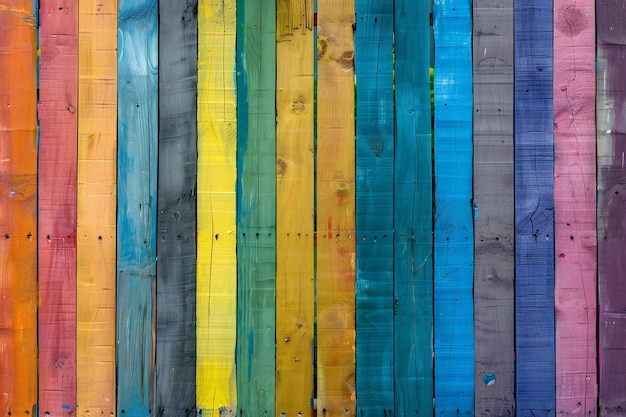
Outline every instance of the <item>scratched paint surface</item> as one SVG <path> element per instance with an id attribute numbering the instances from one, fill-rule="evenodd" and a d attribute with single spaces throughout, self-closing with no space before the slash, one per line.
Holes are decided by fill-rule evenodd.
<path id="1" fill-rule="evenodd" d="M 0 242 L 0 329 L 0 414 L 5 415 L 11 414 L 21 416 L 34 412 L 37 399 L 37 262 L 36 229 L 37 151 L 36 147 L 37 131 L 36 105 L 37 83 L 36 38 L 37 34 L 33 4 L 31 0 L 2 0 L 0 6 L 0 110 L 0 232 L 3 236 Z"/>
<path id="2" fill-rule="evenodd" d="M 198 135 L 198 254 L 197 339 L 198 343 L 197 362 L 197 399 L 199 408 L 210 415 L 236 415 L 237 394 L 235 388 L 235 362 L 237 287 L 236 236 L 236 201 L 235 186 L 237 175 L 237 132 L 234 79 L 236 34 L 236 1 L 205 1 L 199 1 L 198 26 L 199 30 L 198 75 Z"/>
<path id="3" fill-rule="evenodd" d="M 503 416 L 514 412 L 514 268 L 515 263 L 514 244 L 514 202 L 513 105 L 514 100 L 513 83 L 513 0 L 477 0 L 473 2 L 474 8 L 473 22 L 474 132 L 474 162 L 473 169 L 475 253 L 474 300 L 475 334 L 475 413 L 480 416 L 488 413 Z"/>
<path id="4" fill-rule="evenodd" d="M 156 190 L 158 155 L 158 64 L 157 57 L 158 35 L 158 9 L 156 0 L 119 0 L 118 19 L 118 87 L 117 224 L 117 368 L 125 370 L 118 373 L 117 383 L 118 393 L 117 403 L 118 415 L 123 411 L 129 417 L 148 416 L 152 405 L 154 379 L 153 336 L 153 294 L 156 270 Z"/>
<path id="5" fill-rule="evenodd" d="M 197 0 L 159 0 L 159 168 L 157 200 L 157 232 L 156 341 L 156 371 L 155 408 L 157 415 L 172 415 L 176 417 L 188 417 L 188 411 L 196 408 L 196 184 L 197 161 L 196 100 L 197 83 L 196 76 L 197 52 Z"/>
<path id="6" fill-rule="evenodd" d="M 554 4 L 554 127 L 555 159 L 554 168 L 555 244 L 556 372 L 556 412 L 561 415 L 595 415 L 597 411 L 596 320 L 596 277 L 597 269 L 596 248 L 596 143 L 595 118 L 595 2 L 591 0 L 584 1 L 556 0 Z"/>
<path id="7" fill-rule="evenodd" d="M 117 0 L 84 0 L 79 5 L 79 29 L 78 162 L 77 231 L 77 415 L 83 417 L 95 414 L 109 416 L 116 413 L 115 369 L 116 295 L 116 210 L 117 108 L 117 39 Z"/>
<path id="8" fill-rule="evenodd" d="M 515 277 L 516 380 L 515 384 L 517 416 L 523 417 L 555 415 L 554 302 L 554 232 L 553 127 L 552 72 L 553 68 L 552 1 L 548 0 L 514 1 L 515 51 L 515 217 L 516 230 L 515 245 L 516 250 Z"/>
<path id="9" fill-rule="evenodd" d="M 626 172 L 624 161 L 626 146 L 623 139 L 626 132 L 626 122 L 623 116 L 626 88 L 623 76 L 623 69 L 626 64 L 626 15 L 626 3 L 613 0 L 598 0 L 596 5 L 597 23 L 598 72 L 597 77 L 597 149 L 598 197 L 597 215 L 598 229 L 598 259 L 599 337 L 598 345 L 599 367 L 599 403 L 601 416 L 623 416 L 626 397 L 626 364 L 624 360 L 626 324 L 626 303 L 622 294 L 626 290 L 623 278 L 623 272 L 626 265 L 623 251 L 626 244 L 625 212 L 626 206 L 626 190 L 624 179 Z"/>

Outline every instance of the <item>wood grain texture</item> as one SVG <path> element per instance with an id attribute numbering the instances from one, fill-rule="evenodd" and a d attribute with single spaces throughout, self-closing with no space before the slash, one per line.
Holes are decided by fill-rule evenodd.
<path id="1" fill-rule="evenodd" d="M 196 184 L 197 160 L 197 74 L 197 0 L 159 0 L 159 150 L 157 209 L 157 229 L 156 344 L 156 380 L 154 409 L 157 415 L 171 415 L 175 417 L 187 417 L 196 407 L 196 214 L 197 189 Z"/>
<path id="2" fill-rule="evenodd" d="M 598 400 L 597 394 L 596 335 L 597 304 L 596 186 L 595 77 L 595 4 L 593 0 L 582 1 L 558 0 L 554 2 L 554 141 L 555 145 L 554 180 L 555 251 L 556 365 L 556 412 L 561 415 L 596 415 Z"/>
<path id="3" fill-rule="evenodd" d="M 156 204 L 158 153 L 158 8 L 156 0 L 118 0 L 118 88 L 117 219 L 117 308 L 116 312 L 117 330 L 117 413 L 132 417 L 148 416 L 152 407 L 154 380 L 153 304 L 156 270 Z"/>
<path id="4" fill-rule="evenodd" d="M 117 0 L 85 0 L 80 2 L 79 13 L 78 173 L 77 228 L 77 415 L 81 417 L 96 415 L 110 416 L 116 412 L 116 371 L 115 367 L 116 313 L 116 190 L 117 124 Z"/>
<path id="5" fill-rule="evenodd" d="M 236 414 L 237 394 L 235 388 L 235 359 L 237 304 L 236 213 L 237 143 L 237 129 L 234 80 L 236 35 L 236 1 L 209 1 L 201 0 L 199 4 L 198 23 L 199 38 L 198 61 L 198 267 L 197 289 L 197 397 L 198 407 L 203 414 L 228 416 Z"/>
<path id="6" fill-rule="evenodd" d="M 394 351 L 395 415 L 402 417 L 432 414 L 433 406 L 433 243 L 432 235 L 433 189 L 430 84 L 430 60 L 432 48 L 430 18 L 432 7 L 430 0 L 396 0 L 394 10 L 395 62 L 395 116 L 396 138 L 394 176 L 394 313 Z"/>
<path id="7" fill-rule="evenodd" d="M 276 229 L 276 115 L 275 111 L 276 77 L 276 0 L 237 0 L 237 135 L 237 287 L 237 408 L 240 417 L 271 416 L 275 414 L 275 343 Z"/>
<path id="8" fill-rule="evenodd" d="M 318 76 L 317 105 L 317 194 L 316 198 L 317 264 L 316 292 L 317 300 L 316 314 L 317 326 L 316 350 L 317 366 L 317 416 L 334 415 L 354 416 L 356 412 L 355 365 L 355 197 L 354 58 L 353 25 L 355 21 L 353 0 L 318 0 L 317 72 Z"/>
<path id="9" fill-rule="evenodd" d="M 552 82 L 553 62 L 552 1 L 548 0 L 514 1 L 515 95 L 515 248 L 516 252 L 515 283 L 516 412 L 519 417 L 542 416 L 551 416 L 555 414 L 554 297 L 554 214 L 553 193 L 554 189 L 553 168 L 553 99 Z"/>
<path id="10" fill-rule="evenodd" d="M 625 166 L 622 162 L 626 153 L 626 144 L 623 140 L 626 134 L 626 121 L 623 116 L 626 93 L 623 70 L 626 65 L 626 3 L 614 0 L 596 0 L 598 69 L 597 76 L 597 156 L 598 196 L 597 214 L 598 234 L 598 282 L 599 320 L 598 324 L 599 396 L 600 415 L 604 417 L 621 416 L 625 415 L 626 387 L 626 362 L 624 358 L 626 334 L 626 305 L 623 294 L 626 289 L 623 275 L 626 265 L 623 253 L 626 242 L 626 198 Z"/>
<path id="11" fill-rule="evenodd" d="M 514 241 L 514 205 L 513 104 L 514 100 L 513 13 L 513 0 L 475 0 L 473 6 L 474 148 L 473 180 L 475 267 L 474 285 L 475 349 L 475 415 L 507 416 L 514 412 L 514 269 L 515 264 Z"/>
<path id="12" fill-rule="evenodd" d="M 22 416 L 36 412 L 37 397 L 37 199 L 37 26 L 34 5 L 31 0 L 1 0 L 0 5 L 0 92 L 0 231 L 2 237 L 0 243 L 0 355 L 0 414 Z"/>
<path id="13" fill-rule="evenodd" d="M 474 411 L 474 331 L 472 290 L 473 286 L 473 264 L 474 258 L 472 212 L 472 127 L 471 1 L 435 0 L 433 7 L 435 55 L 434 82 L 435 127 L 434 135 L 435 195 L 434 244 L 434 331 L 435 371 L 435 411 L 437 415 L 472 415 Z"/>
<path id="14" fill-rule="evenodd" d="M 276 245 L 277 256 L 276 307 L 276 416 L 289 417 L 311 416 L 313 396 L 314 281 L 314 56 L 314 30 L 313 0 L 277 0 L 276 46 L 277 72 L 276 97 L 277 121 L 276 132 L 277 136 Z"/>
<path id="15" fill-rule="evenodd" d="M 40 40 L 40 98 L 38 107 L 40 130 L 39 140 L 38 193 L 38 256 L 39 306 L 38 324 L 39 342 L 39 412 L 54 417 L 62 416 L 69 417 L 76 414 L 76 218 L 77 162 L 78 28 L 78 1 L 51 1 L 42 3 L 39 10 Z"/>
<path id="16" fill-rule="evenodd" d="M 393 359 L 394 344 L 393 325 L 393 235 L 394 127 L 393 64 L 393 2 L 381 0 L 355 0 L 356 29 L 354 37 L 355 59 L 356 98 L 356 233 L 356 321 L 356 379 L 357 411 L 359 416 L 378 416 L 393 412 L 394 404 Z"/>

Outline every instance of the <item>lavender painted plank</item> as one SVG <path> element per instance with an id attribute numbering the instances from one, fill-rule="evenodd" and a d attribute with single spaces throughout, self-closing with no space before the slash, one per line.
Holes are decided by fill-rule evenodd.
<path id="1" fill-rule="evenodd" d="M 171 415 L 177 417 L 187 417 L 195 413 L 196 398 L 196 213 L 197 128 L 196 124 L 197 0 L 159 0 L 159 163 L 157 237 L 156 339 L 156 371 L 155 408 L 156 415 Z"/>
<path id="2" fill-rule="evenodd" d="M 555 145 L 554 188 L 556 252 L 555 277 L 556 336 L 556 408 L 558 415 L 583 416 L 595 415 L 597 411 L 596 314 L 596 172 L 595 101 L 595 0 L 580 0 L 574 4 L 568 0 L 557 0 L 554 4 L 554 139 Z"/>
<path id="3" fill-rule="evenodd" d="M 474 0 L 474 20 L 473 40 L 474 110 L 474 223 L 475 265 L 474 288 L 475 341 L 475 415 L 507 416 L 514 412 L 514 230 L 513 82 L 513 0 Z"/>
<path id="4" fill-rule="evenodd" d="M 553 416 L 555 412 L 554 304 L 554 255 L 553 182 L 552 53 L 552 0 L 518 0 L 514 3 L 515 49 L 515 156 L 516 290 L 515 306 L 516 312 L 516 412 L 519 417 Z"/>

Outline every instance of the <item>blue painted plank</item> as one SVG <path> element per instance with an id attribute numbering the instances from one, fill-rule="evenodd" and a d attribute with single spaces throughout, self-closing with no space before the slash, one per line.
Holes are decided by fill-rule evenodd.
<path id="1" fill-rule="evenodd" d="M 516 250 L 515 283 L 516 378 L 515 385 L 517 415 L 521 417 L 551 416 L 555 414 L 554 299 L 554 252 L 553 153 L 552 46 L 552 0 L 518 0 L 514 2 L 515 96 L 515 246 Z"/>
<path id="2" fill-rule="evenodd" d="M 392 51 L 393 47 L 393 2 L 385 0 L 356 0 L 355 5 L 356 12 L 355 53 L 356 100 L 356 230 L 358 238 L 356 243 L 356 366 L 357 414 L 362 417 L 384 415 L 392 412 L 394 406 L 393 367 L 393 205 L 394 114 L 393 107 Z"/>
<path id="3" fill-rule="evenodd" d="M 474 401 L 473 268 L 472 159 L 472 43 L 471 0 L 435 0 L 433 9 L 435 54 L 434 84 L 435 120 L 434 161 L 435 165 L 434 286 L 435 399 L 435 415 L 474 415 Z"/>
<path id="4" fill-rule="evenodd" d="M 429 0 L 395 0 L 394 15 L 395 49 L 395 70 L 396 138 L 394 176 L 394 312 L 394 357 L 395 415 L 400 417 L 433 414 L 433 252 L 432 229 L 433 202 L 432 165 L 432 122 L 430 92 L 430 62 L 432 48 L 430 18 L 433 3 Z"/>
<path id="5" fill-rule="evenodd" d="M 156 271 L 156 202 L 158 115 L 158 64 L 157 60 L 158 30 L 158 10 L 156 0 L 120 0 L 118 4 L 118 142 L 117 285 L 117 345 L 118 391 L 117 412 L 132 417 L 150 415 L 154 373 L 152 352 L 154 351 L 152 337 L 153 293 Z"/>

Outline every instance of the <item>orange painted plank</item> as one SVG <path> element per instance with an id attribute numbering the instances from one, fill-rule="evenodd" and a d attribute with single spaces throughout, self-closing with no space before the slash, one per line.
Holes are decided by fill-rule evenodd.
<path id="1" fill-rule="evenodd" d="M 37 161 L 36 138 L 37 67 L 36 63 L 37 31 L 32 0 L 0 0 L 0 268 L 0 415 L 22 416 L 34 413 L 37 399 L 37 331 L 36 327 L 37 289 L 36 217 L 36 167 Z"/>
<path id="2" fill-rule="evenodd" d="M 38 244 L 39 318 L 39 412 L 50 417 L 69 416 L 75 413 L 76 397 L 76 203 L 77 141 L 78 1 L 57 0 L 41 2 L 39 19 L 40 33 L 40 92 L 39 113 L 40 127 L 39 150 L 38 219 L 39 223 Z"/>
<path id="3" fill-rule="evenodd" d="M 80 5 L 79 16 L 79 66 L 78 173 L 77 234 L 77 416 L 112 416 L 115 411 L 115 341 L 116 263 L 116 203 L 117 61 L 117 0 L 83 0 Z"/>

